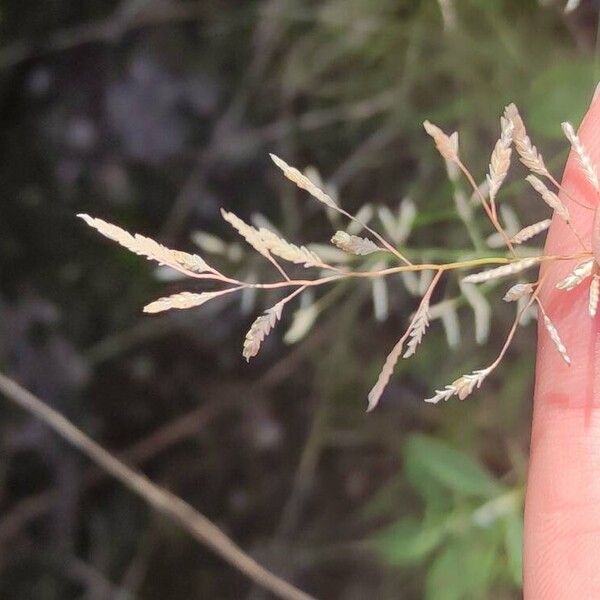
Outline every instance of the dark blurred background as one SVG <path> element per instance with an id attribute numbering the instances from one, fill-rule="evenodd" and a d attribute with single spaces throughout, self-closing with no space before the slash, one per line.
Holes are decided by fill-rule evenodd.
<path id="1" fill-rule="evenodd" d="M 161 295 L 195 287 L 95 235 L 74 214 L 85 211 L 179 249 L 198 252 L 227 272 L 248 280 L 272 280 L 273 273 L 220 218 L 221 206 L 258 225 L 269 223 L 293 242 L 326 245 L 333 231 L 348 227 L 284 179 L 267 157 L 272 151 L 300 168 L 311 166 L 346 209 L 356 212 L 417 259 L 447 260 L 494 251 L 485 220 L 471 214 L 470 237 L 464 228 L 466 190 L 448 181 L 443 164 L 420 124 L 426 118 L 460 134 L 462 156 L 482 181 L 505 103 L 518 103 L 536 143 L 558 176 L 566 155 L 559 122 L 580 119 L 600 74 L 597 67 L 598 2 L 585 0 L 568 16 L 559 0 L 198 0 L 1 0 L 0 5 L 0 185 L 0 367 L 104 445 L 203 512 L 259 561 L 318 598 L 512 599 L 520 597 L 521 515 L 530 421 L 535 325 L 522 330 L 504 363 L 481 391 L 467 400 L 434 407 L 421 402 L 431 391 L 494 358 L 512 317 L 512 308 L 498 304 L 499 291 L 487 288 L 477 297 L 464 297 L 455 280 L 448 283 L 427 338 L 414 359 L 400 363 L 377 411 L 365 415 L 366 395 L 418 300 L 418 278 L 335 285 L 292 306 L 250 366 L 240 356 L 244 335 L 255 316 L 276 301 L 271 294 L 245 294 L 177 314 L 145 316 L 140 308 Z M 0 402 L 0 597 L 10 599 L 114 599 L 267 598 L 242 576 L 92 466 L 37 421 Z M 516 166 L 502 197 L 505 223 L 516 228 L 546 214 L 521 182 L 524 171 Z"/>

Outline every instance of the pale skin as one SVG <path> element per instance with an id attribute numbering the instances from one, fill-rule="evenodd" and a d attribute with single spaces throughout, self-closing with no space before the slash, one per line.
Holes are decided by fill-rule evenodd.
<path id="1" fill-rule="evenodd" d="M 539 330 L 531 452 L 525 511 L 524 568 L 524 595 L 526 599 L 571 600 L 600 597 L 600 314 L 591 320 L 587 313 L 588 285 L 582 285 L 569 292 L 557 290 L 553 286 L 573 268 L 574 262 L 558 261 L 543 265 L 542 272 L 548 283 L 540 292 L 540 298 L 560 333 L 572 360 L 570 367 L 560 358 L 542 325 Z M 575 159 L 571 155 L 563 179 L 564 192 L 561 197 L 571 212 L 574 227 L 589 244 L 596 258 L 600 256 L 600 205 L 597 194 L 586 180 Z M 600 98 L 596 97 L 582 123 L 579 135 L 594 164 L 600 165 Z M 582 247 L 566 224 L 555 217 L 547 239 L 546 254 L 569 254 Z"/>

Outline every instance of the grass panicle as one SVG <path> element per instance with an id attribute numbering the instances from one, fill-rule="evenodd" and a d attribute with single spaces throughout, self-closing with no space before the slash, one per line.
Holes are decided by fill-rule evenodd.
<path id="1" fill-rule="evenodd" d="M 337 230 L 331 239 L 332 245 L 366 263 L 355 270 L 329 264 L 310 248 L 292 243 L 265 227 L 258 228 L 248 224 L 230 211 L 222 210 L 222 216 L 251 247 L 275 266 L 282 279 L 267 282 L 247 281 L 224 275 L 198 255 L 170 249 L 151 239 L 138 234 L 132 235 L 119 227 L 87 215 L 79 215 L 89 226 L 133 252 L 172 268 L 193 279 L 210 282 L 213 290 L 183 291 L 150 303 L 143 310 L 149 313 L 197 307 L 217 297 L 238 292 L 274 291 L 287 290 L 287 295 L 253 321 L 244 339 L 242 354 L 247 361 L 257 355 L 265 339 L 284 316 L 284 310 L 289 302 L 309 289 L 315 292 L 324 286 L 347 280 L 367 279 L 374 283 L 399 274 L 410 294 L 419 294 L 421 299 L 405 330 L 388 354 L 380 373 L 368 396 L 368 411 L 377 406 L 401 356 L 408 358 L 414 355 L 429 329 L 433 318 L 442 320 L 451 346 L 457 343 L 455 300 L 440 300 L 434 307 L 430 306 L 432 296 L 443 276 L 456 276 L 464 299 L 475 313 L 477 339 L 481 344 L 487 340 L 492 309 L 485 295 L 475 285 L 520 274 L 543 263 L 578 260 L 570 272 L 555 287 L 567 291 L 590 279 L 588 311 L 591 317 L 597 314 L 600 292 L 600 279 L 595 258 L 571 223 L 568 209 L 558 193 L 549 188 L 544 179 L 561 192 L 561 187 L 546 166 L 543 157 L 531 141 L 517 107 L 510 103 L 501 118 L 501 134 L 493 149 L 484 183 L 480 185 L 459 157 L 458 133 L 448 134 L 427 120 L 423 125 L 447 165 L 454 187 L 461 175 L 465 177 L 473 195 L 471 204 L 466 194 L 460 204 L 464 210 L 461 216 L 477 251 L 481 243 L 470 228 L 474 218 L 484 217 L 488 221 L 491 231 L 506 248 L 505 252 L 446 263 L 435 263 L 422 260 L 413 263 L 393 244 L 403 244 L 407 236 L 406 223 L 396 223 L 392 212 L 384 206 L 377 212 L 369 204 L 354 217 L 308 176 L 275 155 L 270 157 L 286 178 L 325 206 L 350 221 L 348 231 Z M 521 257 L 517 248 L 549 228 L 551 221 L 548 217 L 518 231 L 518 218 L 503 204 L 501 213 L 508 226 L 502 226 L 496 211 L 496 197 L 508 175 L 513 146 L 524 165 L 530 170 L 527 180 L 549 208 L 569 224 L 584 249 L 577 255 L 554 256 L 532 255 L 531 248 Z M 558 331 L 538 297 L 544 283 L 540 280 L 532 283 L 517 282 L 505 293 L 503 300 L 517 303 L 517 314 L 500 352 L 490 365 L 461 376 L 435 393 L 427 402 L 435 403 L 455 397 L 462 400 L 470 396 L 499 365 L 512 341 L 526 311 L 536 302 L 551 341 L 566 363 L 570 365 L 570 357 Z M 578 164 L 593 187 L 599 190 L 596 167 L 571 125 L 564 122 L 563 129 L 578 159 Z M 320 271 L 312 276 L 290 277 L 276 259 L 286 260 L 293 269 L 314 267 Z M 387 239 L 366 223 L 379 214 Z M 311 324 L 321 311 L 317 301 L 311 300 Z M 417 212 L 411 201 L 410 223 L 414 222 Z M 463 270 L 491 267 L 463 276 Z M 413 248 L 409 256 L 420 258 L 420 248 Z M 382 259 L 374 262 L 370 254 L 382 252 Z M 356 235 L 364 229 L 374 240 Z M 400 210 L 400 220 L 407 221 L 406 210 Z M 477 206 L 484 210 L 478 215 L 474 213 Z"/>

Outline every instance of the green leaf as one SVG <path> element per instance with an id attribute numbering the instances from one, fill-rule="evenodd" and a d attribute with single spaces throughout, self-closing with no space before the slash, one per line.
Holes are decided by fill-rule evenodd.
<path id="1" fill-rule="evenodd" d="M 445 549 L 435 560 L 427 574 L 425 599 L 430 600 L 472 600 L 476 598 L 490 598 L 489 589 L 493 581 L 493 568 L 497 559 L 497 547 L 491 540 L 486 545 L 485 538 L 481 539 L 471 537 L 466 540 L 449 544 Z"/>
<path id="2" fill-rule="evenodd" d="M 375 544 L 387 563 L 396 566 L 402 566 L 420 563 L 439 545 L 443 538 L 444 530 L 442 525 L 425 522 L 420 522 L 414 519 L 406 518 L 395 523 L 376 537 Z"/>
<path id="3" fill-rule="evenodd" d="M 406 484 L 402 477 L 398 476 L 394 476 L 387 482 L 382 485 L 365 504 L 361 510 L 362 518 L 371 519 L 391 514 L 393 511 L 398 511 L 398 500 L 406 491 Z"/>
<path id="4" fill-rule="evenodd" d="M 523 555 L 522 551 L 523 539 L 523 521 L 522 514 L 518 514 L 510 515 L 506 522 L 505 541 L 505 546 L 508 562 L 509 570 L 515 584 L 521 586 L 522 582 Z"/>
<path id="5" fill-rule="evenodd" d="M 455 500 L 449 495 L 446 488 L 440 484 L 437 478 L 433 476 L 429 471 L 422 468 L 420 461 L 412 460 L 412 457 L 405 456 L 404 470 L 407 481 L 419 496 L 425 501 L 427 514 L 441 515 L 449 512 L 452 508 Z"/>
<path id="6" fill-rule="evenodd" d="M 469 456 L 433 438 L 420 434 L 415 434 L 408 439 L 405 448 L 405 463 L 410 481 L 417 484 L 417 491 L 425 493 L 431 493 L 431 484 L 429 490 L 424 486 L 429 479 L 445 488 L 466 496 L 473 496 L 490 497 L 501 492 L 502 488 L 487 470 Z"/>
<path id="7" fill-rule="evenodd" d="M 534 136 L 539 135 L 560 139 L 564 137 L 560 128 L 560 122 L 569 121 L 576 127 L 580 122 L 591 100 L 595 83 L 594 65 L 590 62 L 577 62 L 563 61 L 541 71 L 540 75 L 534 79 L 531 85 L 528 100 L 526 119 L 526 125 Z"/>

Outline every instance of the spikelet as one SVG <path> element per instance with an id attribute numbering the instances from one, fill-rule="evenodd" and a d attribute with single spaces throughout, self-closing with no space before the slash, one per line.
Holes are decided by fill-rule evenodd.
<path id="1" fill-rule="evenodd" d="M 199 306 L 212 299 L 223 294 L 223 291 L 217 292 L 204 292 L 200 293 L 184 292 L 161 298 L 152 302 L 144 307 L 143 312 L 148 313 L 156 313 L 172 309 L 186 309 Z"/>
<path id="2" fill-rule="evenodd" d="M 555 326 L 545 312 L 543 312 L 544 325 L 549 334 L 551 339 L 555 346 L 557 350 L 565 362 L 569 365 L 571 364 L 571 360 Z"/>
<path id="3" fill-rule="evenodd" d="M 138 234 L 133 235 L 118 226 L 108 223 L 98 218 L 94 218 L 86 214 L 78 214 L 77 216 L 82 219 L 90 226 L 106 237 L 116 242 L 130 251 L 187 274 L 192 274 L 206 272 L 216 272 L 198 255 L 170 249 L 151 239 Z"/>
<path id="4" fill-rule="evenodd" d="M 415 316 L 410 332 L 406 351 L 403 356 L 403 358 L 408 358 L 415 354 L 417 346 L 420 344 L 429 325 L 430 316 L 429 309 L 429 298 L 427 298 L 419 307 Z"/>
<path id="5" fill-rule="evenodd" d="M 590 317 L 594 318 L 597 313 L 598 306 L 600 295 L 600 277 L 598 274 L 594 274 L 591 283 L 590 282 L 588 310 Z"/>
<path id="6" fill-rule="evenodd" d="M 313 252 L 304 246 L 298 246 L 288 242 L 271 231 L 265 228 L 259 228 L 258 234 L 263 243 L 265 248 L 274 255 L 296 264 L 302 264 L 306 267 L 320 267 L 325 266 L 319 257 Z"/>
<path id="7" fill-rule="evenodd" d="M 426 120 L 423 124 L 426 131 L 433 139 L 438 150 L 442 157 L 448 161 L 458 161 L 458 135 L 456 132 L 449 136 L 442 131 L 439 127 Z"/>
<path id="8" fill-rule="evenodd" d="M 513 135 L 513 140 L 521 161 L 525 166 L 533 172 L 541 176 L 550 178 L 551 176 L 544 162 L 543 157 L 532 143 L 527 134 L 523 121 L 515 104 L 510 104 L 505 108 L 504 117 L 511 120 L 514 126 Z"/>
<path id="9" fill-rule="evenodd" d="M 488 270 L 469 275 L 461 280 L 466 283 L 479 283 L 502 277 L 507 276 L 521 272 L 540 263 L 543 257 L 529 257 L 515 262 Z"/>
<path id="10" fill-rule="evenodd" d="M 537 222 L 522 229 L 518 232 L 511 238 L 511 242 L 515 245 L 521 244 L 535 236 L 545 231 L 550 227 L 551 223 L 551 219 L 544 219 L 544 220 Z"/>
<path id="11" fill-rule="evenodd" d="M 506 302 L 513 302 L 529 296 L 533 291 L 533 283 L 517 283 L 510 288 L 502 299 Z"/>
<path id="12" fill-rule="evenodd" d="M 332 244 L 333 244 L 342 250 L 348 253 L 362 256 L 383 250 L 373 242 L 367 238 L 360 237 L 356 235 L 351 235 L 343 231 L 337 231 L 331 239 Z"/>
<path id="13" fill-rule="evenodd" d="M 571 219 L 567 208 L 555 193 L 548 189 L 547 187 L 540 179 L 533 175 L 530 175 L 525 178 L 539 194 L 549 207 L 556 211 L 560 218 L 567 222 Z"/>
<path id="14" fill-rule="evenodd" d="M 372 411 L 377 405 L 381 396 L 393 373 L 396 364 L 402 353 L 405 337 L 404 335 L 396 344 L 392 350 L 388 355 L 381 371 L 375 384 L 368 394 L 368 405 L 367 412 Z"/>
<path id="15" fill-rule="evenodd" d="M 337 210 L 338 206 L 333 199 L 316 185 L 306 176 L 297 169 L 288 165 L 285 161 L 273 154 L 269 154 L 273 161 L 282 171 L 285 177 L 292 181 L 300 188 L 305 190 L 315 198 L 329 207 Z"/>
<path id="16" fill-rule="evenodd" d="M 221 209 L 221 213 L 224 220 L 231 224 L 248 243 L 258 252 L 267 258 L 270 258 L 270 253 L 258 230 L 252 226 L 247 224 L 233 213 Z"/>
<path id="17" fill-rule="evenodd" d="M 562 125 L 563 132 L 569 141 L 578 158 L 580 164 L 588 180 L 595 190 L 600 193 L 600 186 L 596 168 L 588 154 L 579 137 L 575 132 L 571 124 L 565 121 Z"/>
<path id="18" fill-rule="evenodd" d="M 248 363 L 251 358 L 257 355 L 260 349 L 262 342 L 281 318 L 285 300 L 282 300 L 266 311 L 253 322 L 245 337 L 242 354 Z"/>
<path id="19" fill-rule="evenodd" d="M 434 396 L 425 400 L 425 402 L 436 404 L 442 400 L 446 401 L 451 397 L 455 395 L 461 400 L 463 400 L 472 393 L 475 389 L 480 387 L 483 381 L 491 371 L 489 367 L 485 369 L 477 370 L 470 374 L 463 375 L 451 384 L 446 386 L 443 390 L 437 390 Z"/>
<path id="20" fill-rule="evenodd" d="M 492 202 L 505 179 L 510 165 L 512 136 L 514 125 L 511 120 L 501 117 L 501 135 L 494 148 L 489 165 L 489 172 L 486 178 L 489 186 L 489 195 Z"/>
<path id="21" fill-rule="evenodd" d="M 556 284 L 556 289 L 571 290 L 580 284 L 591 275 L 594 269 L 595 260 L 591 259 L 578 264 L 569 275 Z"/>

